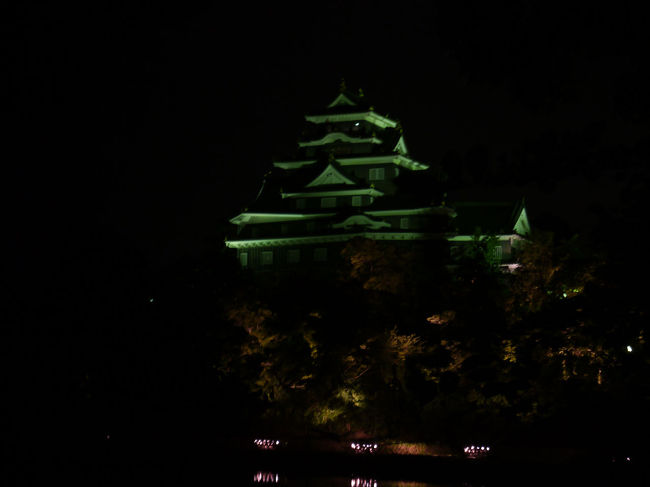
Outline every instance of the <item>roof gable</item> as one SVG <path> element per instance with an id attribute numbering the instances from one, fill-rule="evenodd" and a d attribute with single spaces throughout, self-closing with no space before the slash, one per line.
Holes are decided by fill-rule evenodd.
<path id="1" fill-rule="evenodd" d="M 459 234 L 471 235 L 478 229 L 484 234 L 491 234 L 502 235 L 515 233 L 522 236 L 530 234 L 530 227 L 523 201 L 515 203 L 507 202 L 484 202 L 458 202 L 453 205 L 457 213 L 454 223 Z"/>
<path id="2" fill-rule="evenodd" d="M 400 136 L 400 137 L 396 145 L 393 150 L 398 153 L 404 155 L 408 154 L 408 151 L 403 136 Z"/>
<path id="3" fill-rule="evenodd" d="M 354 102 L 348 97 L 343 93 L 340 93 L 328 106 L 327 108 L 331 108 L 342 105 L 347 106 L 356 106 L 356 103 Z"/>
<path id="4" fill-rule="evenodd" d="M 390 224 L 386 222 L 373 220 L 368 217 L 364 215 L 354 215 L 349 217 L 342 222 L 332 225 L 332 228 L 339 228 L 348 229 L 355 226 L 365 227 L 371 229 L 376 230 L 382 228 L 390 227 Z"/>
<path id="5" fill-rule="evenodd" d="M 520 235 L 525 236 L 529 234 L 531 230 L 527 215 L 526 209 L 522 206 L 521 210 L 516 220 L 514 227 L 515 232 Z"/>
<path id="6" fill-rule="evenodd" d="M 355 185 L 355 182 L 348 178 L 335 168 L 332 164 L 328 164 L 328 166 L 322 171 L 320 175 L 307 184 L 306 187 L 312 187 L 328 185 L 337 185 L 341 184 L 350 185 Z"/>

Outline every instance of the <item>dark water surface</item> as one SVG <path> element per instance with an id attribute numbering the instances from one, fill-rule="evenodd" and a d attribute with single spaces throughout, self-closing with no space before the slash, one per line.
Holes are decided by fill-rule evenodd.
<path id="1" fill-rule="evenodd" d="M 162 444 L 123 444 L 107 442 L 99 448 L 95 447 L 52 450 L 43 456 L 26 456 L 4 473 L 9 476 L 7 485 L 22 485 L 38 477 L 51 484 L 55 478 L 64 478 L 67 484 L 104 485 L 254 486 L 258 485 L 374 487 L 416 487 L 437 486 L 441 487 L 542 486 L 615 486 L 650 485 L 646 460 L 641 458 L 632 463 L 616 463 L 590 458 L 561 463 L 524 462 L 499 459 L 483 459 L 475 460 L 458 457 L 403 456 L 374 454 L 362 455 L 327 452 L 273 451 L 243 450 L 222 445 Z"/>

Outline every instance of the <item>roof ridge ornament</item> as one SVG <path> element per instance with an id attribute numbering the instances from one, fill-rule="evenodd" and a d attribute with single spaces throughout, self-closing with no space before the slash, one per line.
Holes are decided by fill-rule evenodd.
<path id="1" fill-rule="evenodd" d="M 340 93 L 347 91 L 345 80 L 343 77 L 342 77 L 340 81 L 339 90 Z"/>

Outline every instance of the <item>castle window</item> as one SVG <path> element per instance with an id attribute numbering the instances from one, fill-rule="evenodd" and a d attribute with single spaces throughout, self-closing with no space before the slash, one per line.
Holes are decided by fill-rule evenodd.
<path id="1" fill-rule="evenodd" d="M 296 200 L 296 208 L 299 209 L 304 209 L 306 205 L 305 204 L 305 199 L 301 198 L 300 198 Z"/>
<path id="2" fill-rule="evenodd" d="M 287 234 L 288 232 L 289 225 L 285 223 L 283 224 L 281 224 L 281 234 Z"/>
<path id="3" fill-rule="evenodd" d="M 306 223 L 306 230 L 307 232 L 311 232 L 315 231 L 315 222 L 311 221 Z"/>
<path id="4" fill-rule="evenodd" d="M 369 180 L 373 181 L 384 180 L 385 174 L 385 169 L 383 168 L 373 168 L 369 170 Z"/>
<path id="5" fill-rule="evenodd" d="M 352 196 L 351 202 L 352 206 L 359 207 L 360 207 L 362 203 L 362 199 L 361 196 Z"/>
<path id="6" fill-rule="evenodd" d="M 272 265 L 273 263 L 273 251 L 262 251 L 261 255 L 262 259 L 262 265 Z"/>
<path id="7" fill-rule="evenodd" d="M 326 198 L 321 198 L 321 208 L 331 208 L 336 207 L 336 197 L 324 197 Z"/>
<path id="8" fill-rule="evenodd" d="M 300 262 L 300 250 L 298 249 L 289 249 L 287 253 L 287 262 L 290 263 L 296 263 Z"/>
<path id="9" fill-rule="evenodd" d="M 239 257 L 240 261 L 240 264 L 242 268 L 248 267 L 248 253 L 246 252 L 241 252 Z"/>
<path id="10" fill-rule="evenodd" d="M 314 261 L 319 262 L 323 262 L 327 260 L 327 248 L 317 248 L 315 249 L 314 250 Z"/>
<path id="11" fill-rule="evenodd" d="M 502 247 L 499 245 L 492 250 L 492 258 L 494 262 L 500 263 L 502 259 Z"/>
<path id="12" fill-rule="evenodd" d="M 407 217 L 401 217 L 400 220 L 400 229 L 408 229 L 409 227 L 409 218 Z"/>

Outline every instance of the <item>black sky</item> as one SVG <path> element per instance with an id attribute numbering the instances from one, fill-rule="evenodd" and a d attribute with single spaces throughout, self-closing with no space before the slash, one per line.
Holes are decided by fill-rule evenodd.
<path id="1" fill-rule="evenodd" d="M 328 2 L 299 7 L 272 3 L 223 7 L 220 1 L 209 7 L 164 7 L 122 2 L 77 8 L 21 2 L 14 7 L 6 32 L 8 92 L 7 172 L 13 189 L 9 204 L 16 254 L 39 256 L 41 265 L 59 260 L 58 271 L 86 255 L 101 255 L 110 266 L 112 249 L 137 255 L 149 266 L 162 267 L 184 256 L 201 254 L 219 245 L 224 222 L 253 199 L 274 157 L 294 147 L 305 111 L 326 105 L 337 92 L 341 77 L 351 89 L 362 88 L 377 110 L 401 120 L 411 153 L 425 162 L 444 164 L 452 173 L 483 166 L 484 179 L 468 176 L 468 182 L 482 188 L 499 180 L 499 170 L 534 172 L 540 178 L 504 181 L 503 192 L 513 188 L 528 193 L 532 216 L 546 222 L 558 215 L 580 231 L 596 224 L 603 206 L 637 207 L 638 196 L 621 202 L 620 188 L 638 180 L 637 193 L 644 194 L 650 127 L 647 15 L 639 8 L 614 4 L 553 7 L 541 2 L 399 2 L 388 5 L 371 2 Z M 17 259 L 17 270 L 31 259 Z M 603 156 L 612 157 L 610 172 Z"/>

